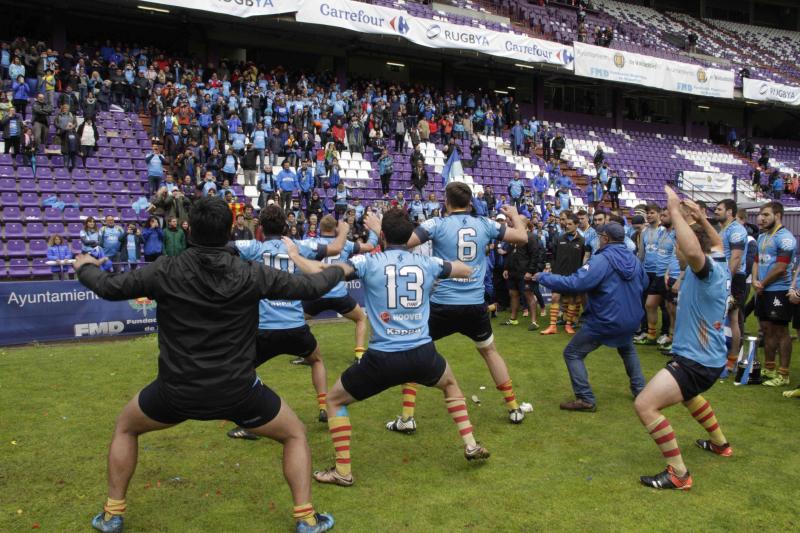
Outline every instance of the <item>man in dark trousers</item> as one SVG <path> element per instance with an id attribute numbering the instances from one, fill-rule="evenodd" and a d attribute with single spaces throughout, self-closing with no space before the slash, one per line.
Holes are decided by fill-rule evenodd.
<path id="1" fill-rule="evenodd" d="M 136 467 L 139 435 L 168 428 L 187 420 L 231 420 L 257 434 L 280 442 L 284 447 L 283 471 L 292 492 L 297 532 L 322 532 L 333 527 L 333 517 L 316 513 L 310 502 L 311 457 L 303 425 L 289 406 L 259 379 L 254 368 L 259 300 L 264 299 L 318 299 L 353 271 L 344 262 L 314 275 L 296 275 L 266 267 L 260 263 L 242 261 L 228 245 L 232 220 L 231 211 L 220 197 L 205 197 L 195 203 L 190 214 L 190 247 L 178 257 L 163 257 L 145 267 L 127 273 L 110 275 L 99 268 L 99 261 L 85 254 L 79 256 L 74 266 L 80 281 L 101 297 L 110 300 L 125 300 L 144 296 L 157 301 L 159 360 L 158 378 L 138 393 L 124 408 L 118 419 L 110 447 L 108 463 L 108 499 L 104 508 L 92 521 L 93 528 L 106 532 L 122 532 L 127 488 Z"/>
<path id="2" fill-rule="evenodd" d="M 582 268 L 568 277 L 545 273 L 534 276 L 541 284 L 561 294 L 587 294 L 588 301 L 584 315 L 584 325 L 564 349 L 564 357 L 572 384 L 575 400 L 560 404 L 562 410 L 596 411 L 596 401 L 589 382 L 584 360 L 587 355 L 602 345 L 616 348 L 623 361 L 630 380 L 630 388 L 634 397 L 644 388 L 645 384 L 637 353 L 633 344 L 633 336 L 638 328 L 642 313 L 641 298 L 648 279 L 637 257 L 626 248 L 624 227 L 613 222 L 597 228 L 599 249 Z"/>

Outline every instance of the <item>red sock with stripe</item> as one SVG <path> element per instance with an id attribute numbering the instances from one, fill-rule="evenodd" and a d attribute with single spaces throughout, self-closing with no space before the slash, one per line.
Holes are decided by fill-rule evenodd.
<path id="1" fill-rule="evenodd" d="M 320 411 L 321 410 L 327 410 L 327 394 L 326 392 L 322 392 L 317 395 L 317 399 Z"/>
<path id="2" fill-rule="evenodd" d="M 465 443 L 468 447 L 475 447 L 477 444 L 473 434 L 473 430 L 468 415 L 465 399 L 463 398 L 445 398 L 445 402 L 449 413 L 456 424 L 460 435 Z"/>
<path id="3" fill-rule="evenodd" d="M 496 386 L 497 390 L 498 390 L 503 394 L 506 407 L 510 410 L 514 410 L 519 408 L 512 385 L 512 380 L 510 379 L 502 384 Z"/>
<path id="4" fill-rule="evenodd" d="M 668 420 L 662 415 L 646 426 L 648 431 L 661 451 L 668 465 L 672 466 L 676 475 L 680 476 L 684 476 L 687 470 L 683 461 L 681 453 L 672 427 Z"/>
<path id="5" fill-rule="evenodd" d="M 403 385 L 402 392 L 402 409 L 401 416 L 405 421 L 414 416 L 416 403 L 417 387 L 416 383 L 407 383 Z"/>
<path id="6" fill-rule="evenodd" d="M 350 453 L 350 444 L 352 431 L 349 416 L 337 416 L 330 417 L 328 423 L 335 451 L 336 470 L 338 474 L 346 477 L 351 474 Z"/>
<path id="7" fill-rule="evenodd" d="M 699 394 L 686 403 L 686 407 L 691 413 L 694 419 L 704 427 L 708 432 L 712 443 L 718 446 L 727 444 L 725 437 L 720 428 L 712 408 L 706 399 Z"/>

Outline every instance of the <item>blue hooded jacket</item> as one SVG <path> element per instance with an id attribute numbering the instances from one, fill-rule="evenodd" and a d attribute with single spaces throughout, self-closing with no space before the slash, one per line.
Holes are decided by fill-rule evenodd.
<path id="1" fill-rule="evenodd" d="M 584 322 L 583 329 L 604 345 L 614 347 L 627 345 L 638 328 L 644 312 L 641 305 L 643 293 L 648 283 L 648 277 L 635 255 L 627 249 L 624 243 L 612 243 L 603 247 L 581 268 L 574 275 L 562 276 L 546 273 L 539 276 L 539 282 L 557 293 L 570 294 L 588 293 L 588 302 L 583 316 Z"/>

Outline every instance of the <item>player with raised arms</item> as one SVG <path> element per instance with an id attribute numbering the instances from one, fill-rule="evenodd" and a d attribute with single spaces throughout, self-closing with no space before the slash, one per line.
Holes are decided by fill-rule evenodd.
<path id="1" fill-rule="evenodd" d="M 399 384 L 413 382 L 440 389 L 444 392 L 446 406 L 464 442 L 464 453 L 467 460 L 488 458 L 490 453 L 476 442 L 469 419 L 465 399 L 447 362 L 436 350 L 428 329 L 430 293 L 435 281 L 450 278 L 468 278 L 474 275 L 472 268 L 458 261 L 452 262 L 408 252 L 405 246 L 415 228 L 404 210 L 395 208 L 388 211 L 381 222 L 373 213 L 366 214 L 365 224 L 372 231 L 381 236 L 382 252 L 374 255 L 356 255 L 349 260 L 355 271 L 354 275 L 362 280 L 365 287 L 367 312 L 372 328 L 372 340 L 360 362 L 349 367 L 337 381 L 328 396 L 328 423 L 335 451 L 335 466 L 326 470 L 315 472 L 314 477 L 318 482 L 349 486 L 353 484 L 350 448 L 352 428 L 347 407 L 351 403 L 364 400 Z M 284 239 L 290 256 L 299 268 L 308 274 L 330 266 L 304 259 L 289 240 Z"/>
<path id="2" fill-rule="evenodd" d="M 507 365 L 495 346 L 490 316 L 484 300 L 484 279 L 487 267 L 486 251 L 491 241 L 498 240 L 523 245 L 528 241 L 526 221 L 513 206 L 507 205 L 500 208 L 508 221 L 506 226 L 485 217 L 471 215 L 472 192 L 467 184 L 451 181 L 445 188 L 446 217 L 429 219 L 417 228 L 406 243 L 410 250 L 430 240 L 433 244 L 433 256 L 448 261 L 459 261 L 471 267 L 473 274 L 467 279 L 445 279 L 437 284 L 431 297 L 429 330 L 434 341 L 458 332 L 470 338 L 485 361 L 497 388 L 503 396 L 511 423 L 520 424 L 525 417 L 515 397 Z M 416 429 L 414 415 L 416 403 L 416 383 L 406 383 L 402 388 L 402 414 L 386 424 L 388 430 L 412 434 Z"/>

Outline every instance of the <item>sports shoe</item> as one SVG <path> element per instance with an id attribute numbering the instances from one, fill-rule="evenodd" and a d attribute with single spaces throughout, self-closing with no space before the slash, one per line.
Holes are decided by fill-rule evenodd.
<path id="1" fill-rule="evenodd" d="M 528 331 L 534 331 L 538 330 L 540 326 L 536 322 L 532 322 L 528 327 Z"/>
<path id="2" fill-rule="evenodd" d="M 788 386 L 790 383 L 789 377 L 779 374 L 777 376 L 769 380 L 762 383 L 763 385 L 771 387 L 779 387 Z"/>
<path id="3" fill-rule="evenodd" d="M 108 520 L 104 520 L 104 512 L 101 512 L 94 517 L 91 523 L 92 527 L 97 530 L 106 533 L 123 533 L 123 516 L 118 515 L 114 515 Z"/>
<path id="4" fill-rule="evenodd" d="M 323 409 L 319 409 L 318 421 L 322 423 L 326 423 L 328 422 L 328 418 L 327 411 Z"/>
<path id="5" fill-rule="evenodd" d="M 314 479 L 320 483 L 331 484 L 348 487 L 353 485 L 354 481 L 353 475 L 343 476 L 336 471 L 336 467 L 334 466 L 326 470 L 320 471 L 315 471 L 313 474 Z"/>
<path id="6" fill-rule="evenodd" d="M 403 420 L 403 416 L 399 416 L 394 420 L 386 423 L 386 429 L 392 431 L 398 432 L 406 434 L 413 434 L 416 430 L 416 422 L 413 416 Z"/>
<path id="7" fill-rule="evenodd" d="M 296 533 L 320 533 L 331 530 L 334 525 L 334 519 L 331 514 L 323 513 L 316 513 L 315 516 L 317 523 L 313 526 L 303 521 L 298 521 L 296 524 Z"/>
<path id="8" fill-rule="evenodd" d="M 515 326 L 519 324 L 519 322 L 517 319 L 513 319 L 509 318 L 504 322 L 501 323 L 501 325 L 506 326 Z"/>
<path id="9" fill-rule="evenodd" d="M 681 477 L 676 475 L 672 466 L 668 465 L 666 470 L 654 476 L 641 476 L 640 480 L 643 485 L 657 489 L 664 489 L 687 490 L 691 489 L 692 485 L 692 479 L 688 470 L 685 475 Z"/>
<path id="10" fill-rule="evenodd" d="M 585 412 L 596 412 L 596 405 L 579 398 L 574 399 L 576 400 L 561 403 L 559 407 L 563 410 Z"/>
<path id="11" fill-rule="evenodd" d="M 710 440 L 706 439 L 698 439 L 695 444 L 702 449 L 724 457 L 729 457 L 733 455 L 733 451 L 731 446 L 727 443 L 719 446 L 715 444 Z"/>
<path id="12" fill-rule="evenodd" d="M 565 332 L 570 335 L 574 335 L 576 332 L 572 325 L 568 323 L 565 326 Z"/>
<path id="13" fill-rule="evenodd" d="M 523 309 L 523 317 L 528 317 L 529 315 L 529 311 L 527 309 Z"/>
<path id="14" fill-rule="evenodd" d="M 661 334 L 663 335 L 659 336 L 656 342 L 659 345 L 664 345 L 671 341 L 671 340 L 670 336 L 666 334 Z"/>
<path id="15" fill-rule="evenodd" d="M 550 335 L 557 334 L 558 330 L 556 325 L 552 325 L 539 333 L 542 335 Z"/>
<path id="16" fill-rule="evenodd" d="M 291 364 L 296 365 L 305 365 L 310 366 L 310 365 L 305 358 L 300 357 L 291 361 Z"/>
<path id="17" fill-rule="evenodd" d="M 648 336 L 645 336 L 644 338 L 640 340 L 634 339 L 634 343 L 638 345 L 655 345 L 658 343 L 657 342 L 656 338 L 652 338 Z"/>
<path id="18" fill-rule="evenodd" d="M 773 370 L 767 369 L 762 367 L 761 374 L 762 382 L 776 378 L 778 376 L 777 371 L 778 370 L 772 369 Z"/>
<path id="19" fill-rule="evenodd" d="M 563 318 L 559 318 L 556 322 L 556 325 L 559 326 L 563 326 L 567 323 L 566 322 Z"/>
<path id="20" fill-rule="evenodd" d="M 490 456 L 490 452 L 479 444 L 477 444 L 473 447 L 465 446 L 465 450 L 464 454 L 467 461 L 488 459 Z"/>
<path id="21" fill-rule="evenodd" d="M 792 390 L 783 392 L 783 397 L 790 398 L 800 398 L 800 386 L 799 388 Z"/>
<path id="22" fill-rule="evenodd" d="M 639 334 L 634 336 L 634 341 L 638 341 L 642 340 L 647 337 L 647 333 L 645 332 Z"/>
<path id="23" fill-rule="evenodd" d="M 227 432 L 227 436 L 234 439 L 253 440 L 258 440 L 259 437 L 246 429 L 237 426 L 237 427 Z"/>
<path id="24" fill-rule="evenodd" d="M 525 416 L 524 412 L 519 408 L 509 410 L 509 421 L 513 424 L 520 424 L 524 420 Z"/>
<path id="25" fill-rule="evenodd" d="M 665 355 L 670 356 L 672 355 L 672 344 L 671 342 L 664 345 L 658 347 L 658 349 L 661 353 Z"/>

